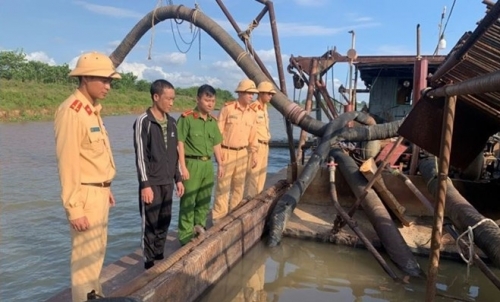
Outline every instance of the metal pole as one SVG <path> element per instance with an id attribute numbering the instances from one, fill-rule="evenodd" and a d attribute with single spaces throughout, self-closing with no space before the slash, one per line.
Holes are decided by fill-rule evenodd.
<path id="1" fill-rule="evenodd" d="M 499 92 L 500 82 L 500 71 L 496 71 L 491 73 L 475 77 L 461 82 L 456 84 L 448 85 L 438 88 L 430 90 L 424 90 L 423 94 L 430 97 L 444 97 L 452 95 L 455 95 L 480 94 L 495 92 Z"/>
<path id="2" fill-rule="evenodd" d="M 413 80 L 413 96 L 412 107 L 415 107 L 417 103 L 421 97 L 421 90 L 427 87 L 427 83 L 428 63 L 427 59 L 422 59 L 420 47 L 420 23 L 417 26 L 417 51 L 416 60 L 414 65 Z M 419 158 L 420 151 L 420 147 L 412 143 L 412 155 L 411 157 L 409 175 L 415 175 L 417 170 Z"/>
<path id="3" fill-rule="evenodd" d="M 438 26 L 439 27 L 438 36 L 438 44 L 436 46 L 435 50 L 434 55 L 438 55 L 440 43 L 441 41 L 441 36 L 443 35 L 442 31 L 443 27 L 442 29 L 443 23 L 442 25 L 445 16 L 446 10 L 446 6 L 444 6 L 443 11 L 442 13 L 440 22 Z"/>
<path id="4" fill-rule="evenodd" d="M 444 109 L 441 133 L 441 140 L 439 162 L 438 170 L 439 170 L 438 176 L 439 186 L 434 211 L 434 215 L 431 242 L 430 260 L 429 263 L 426 296 L 426 302 L 433 302 L 436 294 L 436 281 L 438 272 L 440 255 L 441 242 L 443 222 L 446 194 L 452 141 L 453 127 L 455 114 L 456 100 L 456 96 L 451 96 L 446 99 L 446 101 Z"/>
<path id="5" fill-rule="evenodd" d="M 277 68 L 280 84 L 280 88 L 283 93 L 287 95 L 286 83 L 286 79 L 285 79 L 282 60 L 279 40 L 278 31 L 276 23 L 275 13 L 273 3 L 272 1 L 259 1 L 267 6 L 268 10 L 271 28 L 274 47 L 277 64 Z M 294 181 L 297 177 L 297 159 L 296 155 L 294 151 L 293 130 L 292 124 L 289 119 L 285 119 L 285 125 L 287 134 L 289 149 L 290 159 L 292 167 L 292 178 Z"/>
<path id="6" fill-rule="evenodd" d="M 269 80 L 274 82 L 274 81 L 271 75 L 258 55 L 254 50 L 251 44 L 249 42 L 247 45 L 248 50 L 253 56 L 253 57 L 258 65 L 268 78 Z M 237 33 L 237 34 L 241 33 L 241 30 L 237 23 L 231 15 L 221 0 L 216 0 L 217 3 Z M 282 91 L 283 92 L 286 96 L 286 91 Z"/>
<path id="7" fill-rule="evenodd" d="M 350 110 L 355 110 L 355 105 L 353 102 L 353 97 L 352 90 L 353 78 L 352 80 L 353 74 L 353 60 L 352 57 L 349 61 L 349 86 L 348 84 L 349 92 L 349 101 L 351 105 Z M 348 32 L 352 35 L 351 48 L 351 49 L 355 50 L 355 34 L 354 30 L 352 30 Z"/>

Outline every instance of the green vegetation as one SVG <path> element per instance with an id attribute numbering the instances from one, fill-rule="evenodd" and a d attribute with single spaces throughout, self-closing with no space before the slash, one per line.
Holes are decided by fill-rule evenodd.
<path id="1" fill-rule="evenodd" d="M 50 120 L 59 104 L 67 98 L 77 86 L 77 79 L 67 77 L 70 70 L 68 65 L 52 66 L 44 63 L 33 61 L 28 61 L 25 54 L 20 51 L 0 51 L 0 121 Z M 113 82 L 113 88 L 103 102 L 103 115 L 116 115 L 138 113 L 146 109 L 151 103 L 149 92 L 150 82 L 143 80 L 139 80 L 131 73 L 122 73 L 122 79 Z M 180 112 L 194 107 L 197 90 L 198 86 L 188 88 L 176 88 L 176 99 L 173 111 Z M 230 91 L 217 89 L 217 109 L 224 102 L 234 98 Z"/>

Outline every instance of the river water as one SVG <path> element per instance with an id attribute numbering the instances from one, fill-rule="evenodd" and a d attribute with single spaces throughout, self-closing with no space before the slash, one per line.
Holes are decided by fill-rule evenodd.
<path id="1" fill-rule="evenodd" d="M 0 301 L 43 301 L 69 286 L 69 263 L 70 241 L 68 224 L 59 198 L 60 189 L 56 163 L 52 122 L 0 123 Z M 281 248 L 297 253 L 305 253 L 307 257 L 298 256 L 295 260 L 288 260 L 287 251 L 275 252 L 271 257 L 269 253 L 258 253 L 266 248 L 259 244 L 249 259 L 257 257 L 259 263 L 265 264 L 265 288 L 268 301 L 304 301 L 298 297 L 307 297 L 315 301 L 392 301 L 372 292 L 373 288 L 363 285 L 362 289 L 371 300 L 334 299 L 337 286 L 342 287 L 342 291 L 355 291 L 354 284 L 349 277 L 352 266 L 356 265 L 355 283 L 372 282 L 385 286 L 392 282 L 382 282 L 387 277 L 367 252 L 323 245 L 285 240 Z M 137 202 L 137 185 L 132 138 L 132 125 L 136 117 L 134 115 L 104 117 L 104 121 L 110 137 L 117 169 L 117 173 L 112 188 L 117 204 L 110 212 L 108 246 L 105 264 L 113 262 L 135 250 L 140 246 L 140 219 Z M 452 283 L 463 291 L 460 293 L 476 299 L 491 291 L 491 284 L 477 276 L 477 271 L 472 275 L 479 281 L 468 287 L 459 276 L 465 275 L 465 266 L 456 264 L 449 264 L 456 272 L 447 271 L 445 275 L 457 277 Z M 271 149 L 268 172 L 274 173 L 282 169 L 289 161 L 288 149 Z M 286 139 L 283 119 L 277 111 L 270 108 L 272 139 Z M 171 229 L 175 229 L 177 224 L 178 200 L 174 200 L 173 217 Z M 338 270 L 339 275 L 330 276 L 325 270 L 331 273 Z M 284 277 L 280 265 L 284 265 L 287 273 Z M 294 128 L 294 138 L 298 137 L 299 129 Z M 349 259 L 351 265 L 346 265 L 345 256 Z M 451 279 L 442 281 L 445 287 Z M 307 274 L 300 273 L 302 267 L 306 270 Z M 246 265 L 247 259 L 239 265 Z"/>

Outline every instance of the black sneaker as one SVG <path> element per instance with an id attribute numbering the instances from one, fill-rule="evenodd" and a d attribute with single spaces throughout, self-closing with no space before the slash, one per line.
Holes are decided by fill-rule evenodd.
<path id="1" fill-rule="evenodd" d="M 164 254 L 163 253 L 161 254 L 156 255 L 154 259 L 157 260 L 163 260 L 164 258 Z"/>
<path id="2" fill-rule="evenodd" d="M 145 261 L 144 268 L 147 270 L 154 266 L 155 262 L 154 264 L 154 261 L 147 261 L 146 263 Z"/>

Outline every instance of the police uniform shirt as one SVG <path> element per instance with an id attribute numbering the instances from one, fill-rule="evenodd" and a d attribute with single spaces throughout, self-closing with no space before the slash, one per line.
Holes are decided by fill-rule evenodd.
<path id="1" fill-rule="evenodd" d="M 246 108 L 241 107 L 238 101 L 233 101 L 225 104 L 223 108 L 221 109 L 218 120 L 218 125 L 223 137 L 222 145 L 233 148 L 237 148 L 250 146 L 251 152 L 254 153 L 258 150 L 255 125 L 256 115 L 256 111 L 250 107 L 252 106 L 246 106 Z"/>
<path id="2" fill-rule="evenodd" d="M 250 105 L 256 112 L 256 133 L 258 141 L 269 142 L 271 137 L 269 126 L 269 119 L 268 115 L 267 104 L 263 104 L 257 100 Z"/>
<path id="3" fill-rule="evenodd" d="M 100 115 L 101 105 L 93 106 L 89 100 L 77 89 L 73 94 L 60 105 L 56 112 L 54 126 L 59 173 L 62 189 L 61 198 L 69 220 L 73 220 L 84 216 L 84 202 L 87 196 L 81 196 L 81 183 L 98 183 L 111 181 L 115 175 L 116 170 L 110 146 L 108 135 Z"/>
<path id="4" fill-rule="evenodd" d="M 197 109 L 193 110 L 189 110 L 183 113 L 177 122 L 178 140 L 184 143 L 185 155 L 192 156 L 211 156 L 213 153 L 213 147 L 221 143 L 222 141 L 222 136 L 218 127 L 216 118 L 208 114 L 205 121 L 202 117 Z"/>

